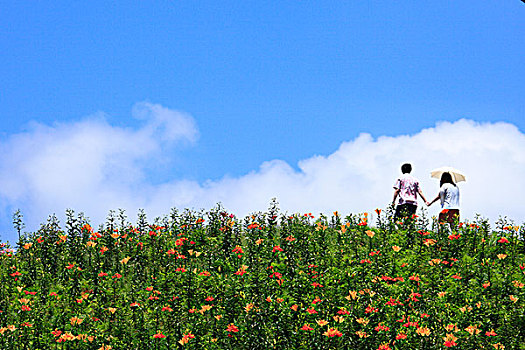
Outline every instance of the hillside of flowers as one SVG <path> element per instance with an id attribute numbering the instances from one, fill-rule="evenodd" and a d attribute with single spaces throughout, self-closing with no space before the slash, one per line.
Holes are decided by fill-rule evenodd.
<path id="1" fill-rule="evenodd" d="M 2 243 L 0 258 L 0 349 L 374 349 L 525 349 L 525 256 L 524 229 L 502 219 L 492 226 L 482 218 L 452 226 L 441 225 L 423 215 L 394 222 L 391 207 L 371 214 L 344 215 L 335 212 L 328 216 L 282 213 L 274 200 L 268 210 L 241 219 L 219 207 L 206 211 L 172 210 L 170 214 L 150 222 L 141 210 L 135 225 L 131 225 L 123 211 L 111 212 L 103 225 L 94 229 L 83 215 L 68 210 L 66 222 L 60 223 L 53 215 L 37 232 L 24 233 L 21 214 L 17 213 L 14 221 L 21 240 L 13 246 Z"/>

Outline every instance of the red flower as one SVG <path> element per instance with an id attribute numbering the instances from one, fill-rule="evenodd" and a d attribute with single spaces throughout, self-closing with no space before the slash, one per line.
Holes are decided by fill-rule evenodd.
<path id="1" fill-rule="evenodd" d="M 399 305 L 403 305 L 403 304 L 396 300 L 391 297 L 389 301 L 385 303 L 385 305 L 394 306 Z"/>
<path id="2" fill-rule="evenodd" d="M 390 329 L 389 327 L 385 326 L 380 324 L 380 326 L 379 324 L 376 328 L 375 326 L 375 330 L 378 332 L 383 331 L 389 331 Z"/>
<path id="3" fill-rule="evenodd" d="M 493 329 L 490 329 L 492 330 L 486 332 L 485 335 L 488 336 L 495 336 L 497 335 Z"/>
<path id="4" fill-rule="evenodd" d="M 242 269 L 240 269 L 233 274 L 241 276 L 246 273 L 246 270 Z"/>
<path id="5" fill-rule="evenodd" d="M 413 275 L 410 277 L 409 276 L 409 280 L 414 281 L 415 281 L 419 282 L 420 280 L 419 276 Z"/>
<path id="6" fill-rule="evenodd" d="M 239 330 L 237 326 L 236 326 L 232 323 L 229 325 L 228 326 L 226 330 L 228 332 L 239 332 Z"/>
<path id="7" fill-rule="evenodd" d="M 306 311 L 310 314 L 317 314 L 317 311 L 316 310 L 312 308 L 308 308 Z"/>
<path id="8" fill-rule="evenodd" d="M 300 330 L 307 331 L 311 331 L 314 329 L 307 324 L 304 324 L 300 329 Z"/>
<path id="9" fill-rule="evenodd" d="M 280 279 L 282 278 L 282 274 L 278 272 L 276 272 L 272 273 L 269 277 L 269 278 L 273 278 L 274 277 Z"/>
<path id="10" fill-rule="evenodd" d="M 379 311 L 378 309 L 373 307 L 369 305 L 365 310 L 365 313 L 375 313 Z"/>
<path id="11" fill-rule="evenodd" d="M 281 246 L 274 246 L 272 252 L 278 252 L 276 251 L 281 252 L 283 251 L 283 249 L 279 247 Z"/>
<path id="12" fill-rule="evenodd" d="M 416 302 L 420 300 L 416 298 L 419 297 L 421 297 L 421 294 L 413 292 L 412 292 L 409 297 L 409 299 L 407 299 L 407 301 L 412 300 L 412 301 L 416 301 Z"/>
<path id="13" fill-rule="evenodd" d="M 165 335 L 161 333 L 156 333 L 158 334 L 154 334 L 153 337 L 153 338 L 157 339 L 166 338 L 166 336 Z"/>

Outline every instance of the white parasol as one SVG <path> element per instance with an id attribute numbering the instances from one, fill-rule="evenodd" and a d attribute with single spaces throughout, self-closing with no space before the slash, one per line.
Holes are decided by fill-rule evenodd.
<path id="1" fill-rule="evenodd" d="M 431 177 L 434 178 L 441 179 L 442 174 L 447 172 L 451 174 L 452 178 L 455 183 L 463 181 L 466 181 L 466 177 L 465 174 L 458 170 L 454 168 L 448 166 L 445 166 L 438 168 L 431 171 Z"/>

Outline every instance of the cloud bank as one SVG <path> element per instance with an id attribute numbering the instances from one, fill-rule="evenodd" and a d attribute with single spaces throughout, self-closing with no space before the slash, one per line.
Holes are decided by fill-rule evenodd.
<path id="1" fill-rule="evenodd" d="M 404 161 L 413 163 L 413 175 L 419 178 L 425 195 L 429 200 L 437 195 L 438 181 L 429 177 L 430 170 L 448 164 L 465 172 L 469 180 L 459 184 L 461 193 L 462 218 L 473 219 L 477 212 L 493 221 L 503 214 L 521 223 L 525 220 L 525 211 L 520 203 L 525 193 L 525 135 L 510 123 L 481 123 L 462 119 L 453 123 L 443 122 L 412 135 L 374 138 L 367 133 L 343 143 L 333 154 L 313 157 L 298 162 L 296 169 L 282 160 L 268 160 L 246 175 L 199 182 L 177 179 L 158 184 L 150 180 L 147 171 L 148 164 L 171 157 L 180 144 L 194 144 L 199 136 L 195 120 L 191 116 L 150 103 L 140 103 L 133 108 L 132 115 L 142 123 L 139 127 L 129 128 L 110 125 L 101 114 L 79 121 L 49 126 L 35 123 L 26 132 L 12 135 L 0 141 L 0 207 L 3 211 L 1 230 L 12 230 L 10 220 L 13 209 L 21 208 L 29 230 L 33 230 L 52 213 L 62 214 L 67 207 L 85 212 L 95 226 L 102 223 L 110 209 L 124 208 L 132 219 L 139 208 L 144 208 L 150 218 L 168 213 L 171 207 L 209 209 L 219 202 L 228 210 L 241 216 L 267 208 L 271 198 L 276 197 L 283 211 L 296 212 L 330 213 L 336 210 L 342 213 L 358 213 L 386 207 L 392 200 L 392 186 Z M 438 212 L 440 205 L 436 204 L 428 210 L 432 216 Z M 12 233 L 0 232 L 3 240 L 13 238 Z"/>

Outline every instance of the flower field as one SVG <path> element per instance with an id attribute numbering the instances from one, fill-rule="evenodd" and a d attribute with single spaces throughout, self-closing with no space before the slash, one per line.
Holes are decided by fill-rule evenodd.
<path id="1" fill-rule="evenodd" d="M 0 259 L 0 349 L 7 349 L 384 349 L 525 349 L 525 258 L 524 229 L 500 220 L 493 228 L 483 219 L 461 223 L 452 229 L 420 217 L 392 223 L 392 208 L 374 213 L 374 223 L 367 214 L 342 215 L 336 212 L 328 216 L 315 217 L 311 214 L 282 214 L 274 201 L 267 211 L 240 219 L 218 207 L 206 212 L 172 210 L 170 214 L 149 223 L 141 211 L 135 226 L 130 225 L 124 213 L 111 212 L 105 224 L 95 230 L 82 215 L 68 211 L 63 228 L 53 216 L 37 232 L 22 234 L 16 248 L 2 243 Z M 19 216 L 14 225 L 21 232 Z"/>

